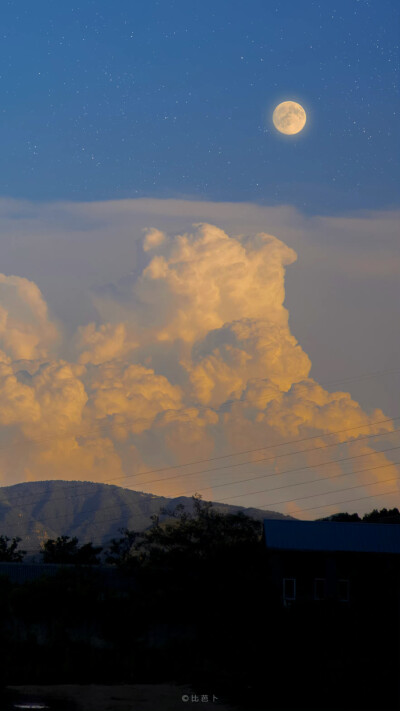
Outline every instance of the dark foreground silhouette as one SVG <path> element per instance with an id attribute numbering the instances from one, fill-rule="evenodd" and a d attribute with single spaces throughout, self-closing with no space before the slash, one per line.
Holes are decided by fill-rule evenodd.
<path id="1" fill-rule="evenodd" d="M 398 709 L 399 649 L 399 617 L 380 603 L 374 608 L 328 604 L 283 608 L 278 593 L 271 584 L 260 523 L 240 514 L 216 514 L 211 506 L 196 499 L 193 516 L 178 510 L 174 521 L 161 525 L 156 516 L 149 531 L 138 534 L 125 530 L 106 553 L 118 573 L 111 579 L 103 575 L 103 565 L 64 567 L 57 575 L 19 584 L 0 577 L 1 688 L 25 685 L 179 685 L 199 700 L 182 701 L 181 697 L 164 708 L 216 708 L 226 703 L 248 711 L 260 709 L 380 709 Z"/>

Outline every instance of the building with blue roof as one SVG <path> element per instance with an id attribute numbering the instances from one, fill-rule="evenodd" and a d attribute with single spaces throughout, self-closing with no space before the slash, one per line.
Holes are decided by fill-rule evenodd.
<path id="1" fill-rule="evenodd" d="M 309 702 L 308 708 L 329 708 L 355 711 L 400 709 L 400 525 L 395 523 L 378 523 L 339 521 L 305 521 L 268 519 L 264 521 L 266 614 L 271 632 L 270 642 L 274 652 L 281 660 L 286 676 L 281 679 L 282 698 L 288 697 L 287 708 L 296 709 L 296 699 L 300 696 Z"/>
<path id="2" fill-rule="evenodd" d="M 400 525 L 395 524 L 318 521 L 268 520 L 264 520 L 264 538 L 272 581 L 279 592 L 282 603 L 286 606 L 297 603 L 331 601 L 343 603 L 360 604 L 372 598 L 387 602 L 390 598 L 395 607 L 399 592 L 400 556 Z"/>

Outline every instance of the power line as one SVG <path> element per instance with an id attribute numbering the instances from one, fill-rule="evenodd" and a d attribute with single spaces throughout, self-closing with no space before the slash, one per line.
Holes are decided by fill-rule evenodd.
<path id="1" fill-rule="evenodd" d="M 144 476 L 161 472 L 175 470 L 181 468 L 218 460 L 231 457 L 236 457 L 241 455 L 296 443 L 299 443 L 346 432 L 389 422 L 393 422 L 400 418 L 398 417 L 388 418 L 358 426 L 312 436 L 295 440 L 292 440 L 271 445 L 246 450 L 242 450 L 228 454 L 218 456 L 177 465 L 173 465 L 131 474 L 127 474 L 118 477 L 110 478 L 101 483 L 108 484 L 115 481 L 126 481 L 126 479 L 135 478 L 140 476 Z M 400 372 L 400 369 L 393 369 L 389 370 L 383 370 L 351 377 L 346 379 L 325 382 L 319 384 L 322 386 L 344 382 L 349 382 L 355 380 Z M 34 440 L 34 443 L 40 444 L 42 442 L 54 439 L 54 435 Z M 141 481 L 137 484 L 149 484 L 169 480 L 166 478 L 148 481 Z M 183 476 L 189 476 L 210 471 L 217 471 L 218 469 L 212 469 L 203 471 L 190 473 L 187 473 Z M 14 443 L 0 444 L 0 450 L 12 446 L 14 446 L 19 443 Z M 97 429 L 101 429 L 104 427 L 111 427 L 112 423 L 107 422 L 98 425 Z M 275 459 L 284 456 L 289 456 L 292 454 L 302 453 L 300 452 L 295 452 L 282 455 L 276 455 Z M 229 400 L 223 404 L 240 402 L 240 400 Z M 237 467 L 248 463 L 247 462 L 229 465 Z M 297 385 L 297 389 L 307 389 L 306 386 Z M 204 406 L 196 405 L 194 407 L 199 407 L 203 410 Z M 71 490 L 70 484 L 65 489 Z M 265 460 L 256 460 L 254 463 L 258 461 L 267 461 Z M 28 500 L 33 500 L 31 495 Z M 345 442 L 333 444 L 344 444 Z M 131 487 L 123 487 L 128 489 Z M 80 436 L 78 435 L 70 435 L 73 436 Z M 328 446 L 335 446 L 333 445 L 325 445 Z M 2 487 L 3 489 L 9 487 Z M 69 499 L 75 497 L 68 497 Z"/>
<path id="2" fill-rule="evenodd" d="M 302 485 L 311 484 L 317 484 L 334 479 L 351 476 L 361 473 L 378 469 L 382 469 L 387 467 L 396 466 L 400 464 L 400 462 L 391 462 L 384 465 L 378 465 L 375 467 L 370 467 L 366 469 L 362 469 L 354 471 L 341 473 L 342 474 L 328 476 L 318 479 L 308 480 L 300 482 L 283 485 L 278 487 L 274 487 L 264 491 L 270 492 Z M 336 460 L 325 464 L 331 463 L 335 463 L 340 460 Z M 243 496 L 249 496 L 252 494 L 246 493 L 248 494 L 243 494 Z M 228 499 L 222 499 L 221 502 L 224 502 Z M 320 495 L 324 495 L 323 491 Z M 201 491 L 205 491 L 202 488 Z M 330 492 L 324 492 L 327 493 L 332 493 Z"/>
<path id="3" fill-rule="evenodd" d="M 336 491 L 328 492 L 324 492 L 316 494 L 311 494 L 306 496 L 291 498 L 290 501 L 299 501 L 301 500 L 334 494 L 358 488 L 391 482 L 400 480 L 400 477 L 389 478 L 389 479 L 362 484 L 357 485 L 340 489 Z M 265 504 L 261 507 L 267 506 L 278 505 L 289 502 L 285 500 L 283 501 L 279 501 L 272 504 Z"/>
<path id="4" fill-rule="evenodd" d="M 249 496 L 270 491 L 269 489 L 255 492 L 247 492 L 247 493 L 213 502 L 214 504 L 223 503 L 233 498 L 240 498 L 244 496 Z M 54 520 L 59 520 L 71 515 L 68 513 L 64 513 L 41 519 L 39 523 L 45 523 Z M 386 468 L 388 466 L 396 466 L 398 463 L 390 463 L 386 465 L 382 465 L 364 469 L 354 473 Z M 349 460 L 380 453 L 381 452 L 372 452 L 370 453 L 346 458 L 347 462 Z M 115 509 L 116 506 L 122 505 L 118 503 L 103 507 L 99 510 L 103 512 L 106 510 Z M 301 467 L 292 471 L 301 471 L 304 469 L 308 469 L 320 466 L 318 465 L 310 465 L 307 467 Z M 85 510 L 85 515 L 94 512 L 99 512 L 98 506 L 95 508 Z M 282 503 L 288 503 L 294 500 L 298 500 L 292 497 L 284 501 L 276 502 L 276 506 Z M 104 521 L 90 523 L 90 526 L 100 525 L 104 525 Z M 383 451 L 382 453 L 396 449 L 400 449 L 400 445 Z M 336 463 L 344 460 L 333 460 L 327 463 L 325 464 Z M 334 477 L 325 477 L 323 481 L 336 477 L 337 475 L 332 476 Z M 120 516 L 116 519 L 108 519 L 108 521 L 119 520 Z M 321 496 L 325 495 L 323 492 L 315 496 Z M 310 495 L 310 497 L 299 497 L 302 498 L 310 498 L 314 495 Z M 325 492 L 328 493 L 337 493 L 335 492 Z M 364 484 L 360 484 L 359 486 L 364 486 Z M 342 491 L 340 488 L 338 492 Z"/>
<path id="5" fill-rule="evenodd" d="M 395 374 L 400 372 L 400 369 L 388 369 L 386 370 L 376 371 L 347 378 L 315 383 L 321 387 L 366 379 L 388 374 Z M 4 443 L 0 444 L 0 450 L 12 446 L 17 446 L 21 443 L 38 444 L 54 440 L 58 435 L 48 435 L 37 438 L 17 440 L 12 443 Z M 96 427 L 86 430 L 82 429 L 79 435 L 79 427 L 74 429 L 74 433 L 69 434 L 72 437 L 85 437 L 98 432 L 100 430 L 109 428 L 113 426 L 112 422 L 109 421 L 101 423 L 97 423 Z M 227 400 L 222 403 L 220 408 L 230 404 L 246 402 L 236 398 Z M 291 387 L 295 386 L 297 391 L 308 390 L 308 386 L 297 383 L 293 383 Z M 192 406 L 198 409 L 209 409 L 209 406 L 196 403 Z M 126 418 L 123 424 L 129 424 L 135 422 L 137 418 Z M 263 398 L 259 396 L 249 404 L 261 402 Z M 236 456 L 236 454 L 221 455 L 215 459 L 232 456 Z M 246 453 L 259 450 L 247 450 L 240 453 Z M 200 460 L 194 463 L 201 463 L 208 460 Z M 67 431 L 62 434 L 68 436 Z M 290 390 L 283 393 L 288 394 Z M 179 466 L 187 466 L 185 465 L 176 465 Z"/>
<path id="6" fill-rule="evenodd" d="M 289 441 L 248 450 L 243 450 L 229 454 L 221 455 L 214 457 L 183 464 L 175 465 L 168 467 L 164 467 L 134 474 L 117 477 L 109 479 L 103 482 L 92 482 L 95 483 L 108 483 L 114 481 L 119 481 L 134 477 L 145 476 L 149 474 L 156 473 L 163 471 L 169 471 L 198 464 L 214 461 L 230 457 L 236 457 L 241 455 L 255 452 L 296 443 L 299 443 L 333 435 L 360 429 L 363 427 L 371 427 L 375 425 L 397 420 L 400 417 L 394 417 L 366 424 L 329 433 L 325 433 L 295 440 Z M 359 380 L 372 377 L 375 377 L 387 374 L 392 374 L 400 372 L 400 369 L 388 370 L 376 371 L 372 373 L 363 374 L 349 378 L 338 380 L 319 383 L 320 386 L 324 387 L 328 385 L 332 385 Z M 291 456 L 297 454 L 302 454 L 315 451 L 315 450 L 343 444 L 353 441 L 352 439 L 346 441 L 309 449 L 310 450 L 302 450 L 295 452 L 291 452 L 271 457 L 271 459 L 279 458 L 285 456 Z M 249 479 L 233 482 L 229 482 L 225 484 L 215 485 L 215 487 L 207 487 L 207 489 L 216 488 L 222 486 L 232 485 L 251 480 Z M 232 466 L 241 466 L 247 464 L 255 464 L 260 461 L 268 461 L 265 457 L 264 459 L 255 460 L 254 462 L 245 462 L 229 465 Z M 187 473 L 182 476 L 192 476 L 210 471 L 218 471 L 218 468 L 203 471 Z M 393 432 L 385 432 L 377 435 L 368 435 L 364 437 L 359 437 L 355 440 L 365 439 L 369 437 L 390 435 Z M 104 428 L 109 428 L 113 424 L 109 422 L 105 422 L 98 425 L 97 430 L 101 430 Z M 147 482 L 138 482 L 138 484 L 147 484 L 154 483 L 157 481 L 166 481 L 177 477 L 170 477 Z M 54 439 L 54 436 L 50 436 L 45 438 L 36 439 L 34 443 L 38 443 Z M 223 403 L 222 407 L 230 403 L 241 402 L 240 400 L 235 399 L 226 401 Z M 307 390 L 307 386 L 298 385 L 295 383 L 292 385 L 297 385 L 297 390 Z M 5 445 L 0 443 L 0 449 L 11 446 L 9 444 Z M 196 404 L 196 408 L 204 409 L 207 407 Z M 300 485 L 307 482 L 300 482 L 299 484 L 287 485 L 287 487 Z M 70 484 L 63 488 L 71 490 Z M 347 475 L 359 473 L 357 472 L 349 472 Z M 336 459 L 331 462 L 322 463 L 325 464 L 334 463 Z M 81 435 L 71 435 L 74 436 L 86 436 L 86 433 Z M 388 464 L 381 467 L 391 466 L 394 464 Z M 280 472 L 278 474 L 283 474 L 288 472 Z M 229 468 L 229 466 L 221 467 L 222 468 Z M 332 477 L 326 477 L 323 479 L 328 479 Z M 76 497 L 65 497 L 71 499 Z M 304 467 L 300 469 L 310 468 L 308 467 Z M 314 465 L 318 467 L 323 465 Z M 364 469 L 359 471 L 368 471 Z M 254 477 L 257 478 L 265 478 L 263 477 Z M 287 488 L 285 487 L 276 487 L 279 488 Z M 370 497 L 361 497 L 364 498 L 372 498 Z M 12 446 L 16 446 L 14 442 Z M 244 494 L 248 496 L 252 494 Z M 125 420 L 125 423 L 130 421 Z M 321 507 L 313 507 L 316 508 L 323 508 Z M 273 488 L 268 491 L 274 490 Z M 376 469 L 377 467 L 371 468 Z M 397 430 L 392 431 L 396 432 Z"/>
<path id="7" fill-rule="evenodd" d="M 338 502 L 334 502 L 327 504 L 323 504 L 312 507 L 303 508 L 301 512 L 296 512 L 296 516 L 302 512 L 333 506 L 340 505 L 360 500 L 374 498 L 380 496 L 399 494 L 399 490 L 393 490 L 388 492 L 383 492 L 379 494 L 374 494 L 347 500 L 343 500 Z M 90 541 L 94 544 L 101 544 L 101 542 L 105 548 L 114 538 L 105 541 L 101 538 L 95 538 Z M 399 480 L 400 477 L 396 477 L 378 482 L 372 482 L 369 484 L 359 486 L 368 486 L 373 484 L 384 483 L 391 481 Z M 290 503 L 299 499 L 291 498 L 278 503 Z M 263 509 L 269 506 L 271 504 L 263 504 L 256 508 Z M 98 526 L 103 524 L 103 522 L 95 522 L 89 525 Z M 121 520 L 117 516 L 116 518 L 108 519 L 108 522 Z M 343 489 L 333 492 L 325 492 L 328 493 L 339 493 L 340 491 L 344 491 L 349 489 Z M 36 553 L 38 549 L 32 549 L 27 553 Z M 385 465 L 377 468 L 383 468 L 391 465 Z M 369 471 L 369 469 L 365 469 L 361 471 Z M 220 502 L 212 502 L 214 505 Z M 321 496 L 325 494 L 318 494 L 317 496 Z M 305 498 L 312 498 L 312 496 L 308 497 L 302 497 Z M 357 487 L 348 487 L 351 488 L 359 488 Z"/>
<path id="8" fill-rule="evenodd" d="M 389 451 L 400 449 L 400 445 L 395 447 L 387 448 L 386 450 L 382 450 L 349 457 L 342 458 L 329 461 L 314 465 L 309 465 L 302 467 L 284 471 L 278 473 L 281 474 L 292 473 L 298 471 L 302 471 L 308 469 L 313 469 L 328 465 L 360 458 L 368 456 L 372 456 L 375 454 L 384 454 Z M 254 492 L 249 492 L 228 497 L 221 500 L 225 502 L 234 498 L 240 498 L 244 496 L 248 496 L 261 493 L 265 493 L 268 489 L 266 490 L 261 490 Z M 273 473 L 265 476 L 275 476 L 275 473 Z M 244 483 L 249 480 L 243 480 Z"/>
<path id="9" fill-rule="evenodd" d="M 236 480 L 220 484 L 216 484 L 209 487 L 202 487 L 201 491 L 223 487 L 236 484 L 270 477 L 302 470 L 305 469 L 322 466 L 339 461 L 343 461 L 356 457 L 350 457 L 342 459 L 333 460 L 315 465 L 306 466 L 290 470 L 260 475 L 244 479 Z M 338 443 L 334 443 L 330 445 L 322 445 L 318 447 L 307 449 L 266 458 L 262 458 L 252 461 L 232 465 L 232 468 L 248 464 L 255 464 L 262 461 L 276 460 L 285 456 L 289 456 L 307 453 L 312 453 L 321 449 L 326 449 L 335 446 L 339 446 L 354 441 L 353 439 Z M 358 438 L 356 441 L 382 436 L 388 436 L 398 432 L 400 428 L 397 428 L 389 433 L 383 433 L 375 435 L 368 435 Z M 196 474 L 219 470 L 223 468 L 230 468 L 228 466 L 215 469 L 203 470 L 187 475 L 192 476 Z M 175 497 L 184 495 L 191 492 L 181 492 Z M 356 456 L 367 456 L 378 452 L 373 452 L 366 454 Z M 170 478 L 164 478 L 156 481 L 168 481 Z M 154 483 L 154 479 L 153 482 L 141 482 L 144 483 Z M 174 479 L 179 477 L 170 477 Z M 384 451 L 391 451 L 389 449 Z"/>
<path id="10" fill-rule="evenodd" d="M 379 494 L 374 494 L 356 498 L 354 499 L 345 500 L 328 504 L 323 504 L 318 506 L 303 508 L 301 512 L 296 512 L 296 516 L 304 511 L 308 511 L 326 507 L 340 505 L 353 502 L 354 501 L 359 501 L 365 499 L 375 498 L 381 496 L 399 494 L 399 490 L 398 489 L 387 492 L 383 492 Z M 299 499 L 289 499 L 280 503 L 289 503 Z M 263 509 L 269 506 L 270 504 L 261 505 L 256 508 Z M 400 478 L 398 477 L 392 479 L 384 480 L 385 482 L 392 481 L 396 480 L 400 480 Z M 113 540 L 114 539 L 110 539 L 104 543 L 104 547 Z M 392 465 L 382 465 L 382 467 L 377 468 L 384 468 Z M 371 482 L 371 484 L 384 483 L 384 482 Z M 343 490 L 341 490 L 334 492 L 326 492 L 329 493 L 338 493 Z M 102 542 L 102 539 L 97 539 L 97 542 Z M 369 471 L 369 469 L 365 469 L 361 471 Z M 220 502 L 211 502 L 215 504 Z M 370 485 L 369 483 L 364 486 Z M 376 470 L 376 467 L 372 468 Z M 323 493 L 318 495 L 324 495 Z M 117 519 L 111 519 L 114 520 L 119 520 Z"/>
<path id="11" fill-rule="evenodd" d="M 158 473 L 164 471 L 174 470 L 185 467 L 209 462 L 231 457 L 235 457 L 244 454 L 252 453 L 281 446 L 317 439 L 327 436 L 331 436 L 351 431 L 360 429 L 364 427 L 371 427 L 377 425 L 395 421 L 400 419 L 400 415 L 392 418 L 387 418 L 377 421 L 335 431 L 298 439 L 246 450 L 241 450 L 228 454 L 220 455 L 213 457 L 189 462 L 182 464 L 173 465 L 125 475 L 108 479 L 105 483 L 116 481 L 124 480 L 128 478 Z M 0 449 L 16 445 L 12 443 L 0 445 Z M 39 439 L 34 441 L 40 444 L 43 440 Z M 49 439 L 54 439 L 54 437 L 49 437 L 44 439 L 46 441 Z"/>
<path id="12" fill-rule="evenodd" d="M 164 477 L 148 481 L 140 481 L 136 483 L 146 485 L 154 483 L 164 482 L 180 478 L 184 478 L 210 472 L 236 468 L 241 466 L 257 464 L 262 461 L 274 461 L 281 458 L 306 453 L 312 453 L 321 449 L 325 449 L 351 442 L 383 436 L 390 436 L 400 430 L 400 427 L 388 432 L 359 436 L 356 440 L 352 439 L 337 443 L 325 444 L 312 448 L 260 458 L 256 460 L 236 463 L 211 468 L 194 472 L 187 472 L 169 477 Z M 269 445 L 263 448 L 259 448 L 256 450 L 248 450 L 240 454 L 255 451 L 260 451 L 263 449 L 269 449 L 282 446 L 296 442 L 301 442 L 319 439 L 324 435 L 319 435 L 276 445 Z M 266 478 L 272 475 L 263 475 L 247 479 L 234 481 L 209 487 L 202 488 L 202 490 L 217 488 L 229 485 L 260 478 Z M 372 425 L 362 425 L 355 427 L 346 429 L 330 433 L 326 436 L 337 434 Z M 72 499 L 76 496 L 70 496 L 66 497 L 60 497 L 54 501 L 59 500 Z M 399 418 L 390 418 L 390 420 L 379 421 L 372 424 L 379 424 L 383 422 L 392 421 Z M 123 478 L 141 476 L 142 472 L 137 474 L 127 475 Z M 223 457 L 217 457 L 208 459 L 201 462 L 214 461 Z M 28 505 L 32 499 L 32 495 L 23 499 L 23 502 L 28 501 Z M 189 466 L 195 463 L 184 465 L 178 465 L 175 467 L 171 467 L 171 469 L 181 468 L 183 466 Z M 189 492 L 183 492 L 177 496 L 191 494 L 192 490 Z M 164 471 L 159 469 L 147 472 L 147 474 L 155 472 Z M 21 499 L 15 498 L 20 506 L 21 504 Z M 101 483 L 108 484 L 113 478 Z M 67 485 L 64 489 L 69 490 L 71 487 Z M 302 466 L 299 470 L 309 468 Z M 131 487 L 123 487 L 129 491 Z M 36 498 L 33 494 L 33 501 Z M 283 474 L 289 472 L 279 472 Z M 78 492 L 77 497 L 81 496 Z M 292 472 L 297 470 L 288 470 Z"/>
<path id="13" fill-rule="evenodd" d="M 336 502 L 332 502 L 328 504 L 323 504 L 316 506 L 304 508 L 300 512 L 296 512 L 296 516 L 306 511 L 345 504 L 366 499 L 375 498 L 381 496 L 399 494 L 397 489 L 391 491 L 359 497 L 353 499 L 349 499 Z M 114 537 L 104 541 L 104 538 L 95 538 L 90 541 L 94 544 L 103 544 L 104 549 L 113 539 Z M 108 518 L 108 522 L 119 521 L 120 517 Z M 94 522 L 89 525 L 92 526 L 104 525 L 104 522 Z M 300 500 L 291 498 L 279 503 L 290 503 L 295 500 Z M 264 509 L 271 504 L 265 504 L 257 507 L 259 509 Z M 31 549 L 26 551 L 29 553 L 38 553 L 37 549 Z M 369 484 L 364 485 L 367 486 L 371 484 L 383 483 L 385 482 L 372 482 Z M 377 468 L 384 468 L 392 465 L 383 465 Z M 338 493 L 343 490 L 339 490 L 335 492 L 326 492 L 329 493 Z M 362 471 L 368 471 L 371 469 L 363 469 Z M 398 477 L 391 480 L 399 480 Z M 212 502 L 214 505 L 220 502 Z M 390 480 L 383 480 L 386 482 Z M 376 469 L 377 467 L 371 468 Z"/>
<path id="14" fill-rule="evenodd" d="M 169 481 L 173 479 L 184 478 L 188 476 L 194 476 L 200 474 L 240 467 L 240 466 L 256 464 L 260 462 L 271 461 L 287 456 L 317 451 L 317 450 L 348 443 L 353 441 L 352 439 L 344 442 L 337 442 L 330 445 L 321 445 L 321 446 L 309 449 L 298 450 L 294 452 L 280 454 L 248 461 L 236 463 L 232 463 L 218 467 L 214 467 L 207 469 L 199 470 L 195 472 L 188 472 L 170 477 L 164 477 L 147 481 L 138 482 L 138 484 L 148 484 Z M 360 436 L 356 441 L 378 436 L 388 436 L 393 432 L 397 432 L 399 428 L 389 433 L 387 432 L 371 435 Z M 270 449 L 276 446 L 282 446 L 280 445 L 272 445 L 262 449 Z M 320 434 L 317 438 L 321 438 Z M 315 439 L 315 437 L 309 439 Z"/>
<path id="15" fill-rule="evenodd" d="M 374 494 L 353 499 L 327 504 L 324 504 L 320 506 L 311 507 L 301 510 L 303 511 L 307 511 L 322 508 L 329 506 L 334 506 L 361 500 L 365 499 L 374 498 L 381 496 L 397 494 L 398 496 L 399 492 L 398 489 L 387 492 L 383 492 L 379 494 Z M 262 508 L 264 507 L 259 507 Z M 303 512 L 298 512 L 301 513 Z"/>

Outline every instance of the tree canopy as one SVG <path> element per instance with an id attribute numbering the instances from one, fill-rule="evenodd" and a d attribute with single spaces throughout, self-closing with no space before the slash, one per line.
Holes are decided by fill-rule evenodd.
<path id="1" fill-rule="evenodd" d="M 43 563 L 73 564 L 80 564 L 95 565 L 100 563 L 99 555 L 102 551 L 102 547 L 95 547 L 91 542 L 80 546 L 78 544 L 79 542 L 77 537 L 61 536 L 56 539 L 47 539 L 41 552 Z"/>
<path id="2" fill-rule="evenodd" d="M 237 553 L 241 549 L 261 542 L 262 526 L 261 522 L 253 519 L 240 512 L 231 514 L 220 513 L 214 509 L 211 502 L 204 502 L 198 494 L 193 498 L 193 513 L 186 512 L 182 504 L 178 505 L 169 520 L 161 523 L 159 516 L 152 516 L 152 527 L 141 533 L 122 529 L 123 536 L 111 542 L 107 561 L 121 565 L 134 565 L 151 562 L 189 559 L 193 561 L 210 560 L 217 557 L 222 553 L 226 555 L 233 550 Z"/>
<path id="3" fill-rule="evenodd" d="M 23 558 L 27 551 L 22 550 L 18 550 L 18 548 L 21 538 L 17 537 L 11 539 L 7 536 L 2 535 L 0 538 L 0 562 L 21 562 Z"/>
<path id="4" fill-rule="evenodd" d="M 362 520 L 357 513 L 351 514 L 345 512 L 341 512 L 336 514 L 330 515 L 329 517 L 318 519 L 324 521 L 343 522 L 361 522 Z"/>
<path id="5" fill-rule="evenodd" d="M 363 522 L 376 523 L 400 523 L 400 513 L 398 508 L 388 509 L 384 508 L 380 510 L 374 509 L 369 513 L 365 514 L 363 517 Z"/>
<path id="6" fill-rule="evenodd" d="M 400 513 L 398 508 L 389 509 L 383 508 L 380 510 L 374 509 L 370 512 L 365 514 L 362 518 L 356 513 L 352 514 L 345 512 L 334 514 L 320 520 L 326 521 L 347 522 L 374 523 L 400 523 Z"/>

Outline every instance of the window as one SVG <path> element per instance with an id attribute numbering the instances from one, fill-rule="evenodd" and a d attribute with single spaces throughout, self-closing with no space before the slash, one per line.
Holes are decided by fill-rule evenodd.
<path id="1" fill-rule="evenodd" d="M 340 601 L 347 602 L 349 601 L 349 580 L 343 579 L 338 581 L 338 596 Z"/>
<path id="2" fill-rule="evenodd" d="M 296 600 L 296 579 L 292 578 L 284 578 L 283 581 L 283 596 L 284 600 Z"/>
<path id="3" fill-rule="evenodd" d="M 317 600 L 324 600 L 326 596 L 326 580 L 324 579 L 315 579 L 314 582 L 314 599 Z"/>

